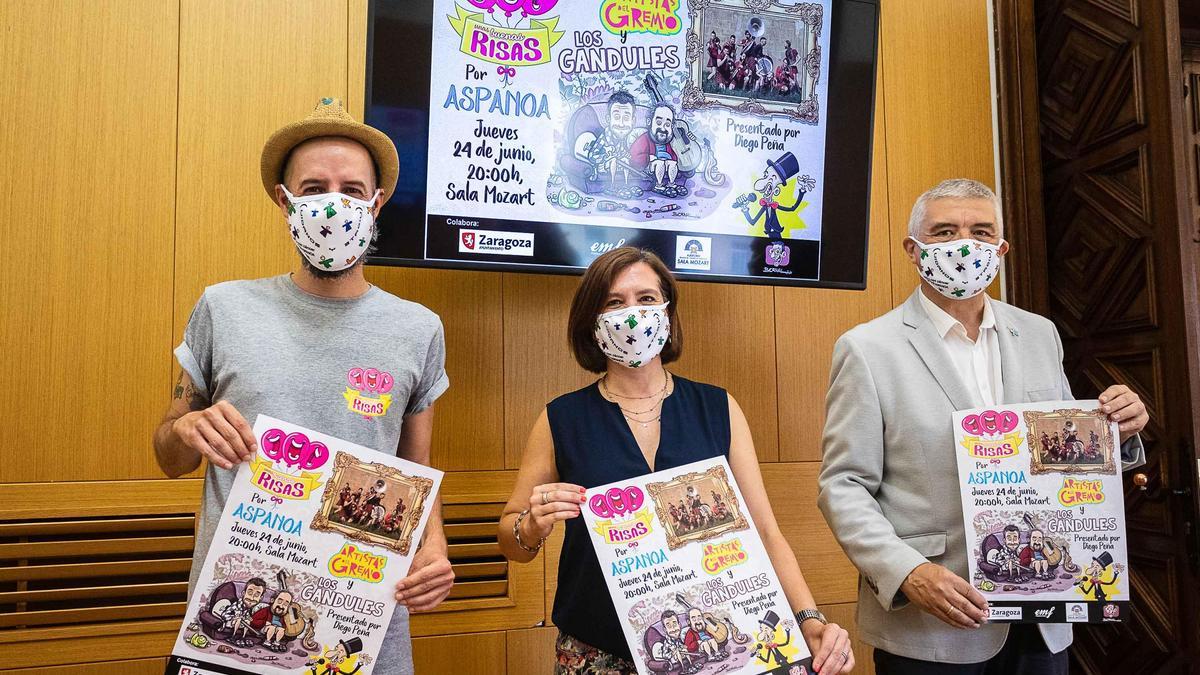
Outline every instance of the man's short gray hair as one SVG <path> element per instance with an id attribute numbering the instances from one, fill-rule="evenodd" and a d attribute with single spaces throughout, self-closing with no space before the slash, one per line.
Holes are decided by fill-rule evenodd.
<path id="1" fill-rule="evenodd" d="M 914 238 L 919 236 L 921 223 L 925 219 L 928 202 L 939 199 L 987 199 L 992 202 L 995 214 L 995 222 L 999 235 L 1003 237 L 1003 221 L 1002 208 L 999 198 L 987 185 L 975 180 L 963 178 L 945 180 L 922 194 L 913 205 L 908 225 L 908 234 Z"/>

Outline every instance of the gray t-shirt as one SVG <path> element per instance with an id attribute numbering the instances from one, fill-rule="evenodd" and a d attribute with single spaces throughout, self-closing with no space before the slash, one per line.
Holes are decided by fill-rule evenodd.
<path id="1" fill-rule="evenodd" d="M 439 317 L 421 305 L 401 299 L 373 286 L 362 296 L 350 299 L 321 298 L 301 291 L 288 274 L 259 280 L 227 282 L 208 287 L 194 308 L 175 356 L 192 379 L 199 393 L 210 402 L 225 400 L 234 406 L 251 426 L 261 413 L 386 453 L 395 454 L 405 417 L 426 410 L 448 387 L 443 330 Z M 228 496 L 237 467 L 226 471 L 211 464 L 207 466 L 189 589 L 195 585 Z M 412 673 L 411 650 L 407 610 L 398 605 L 373 672 L 382 675 Z M 390 380 L 391 405 L 380 415 L 377 408 L 363 408 L 358 391 L 374 400 Z"/>

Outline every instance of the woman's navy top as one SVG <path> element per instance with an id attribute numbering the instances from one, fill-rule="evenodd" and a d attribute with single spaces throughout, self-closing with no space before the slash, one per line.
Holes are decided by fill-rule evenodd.
<path id="1" fill-rule="evenodd" d="M 731 436 L 728 396 L 724 389 L 674 376 L 674 392 L 663 403 L 659 444 L 653 468 L 647 463 L 618 405 L 602 398 L 597 383 L 555 399 L 547 407 L 559 480 L 589 488 L 728 454 Z M 561 631 L 583 642 L 623 658 L 632 659 L 607 588 L 606 582 L 581 516 L 567 520 L 552 618 Z"/>

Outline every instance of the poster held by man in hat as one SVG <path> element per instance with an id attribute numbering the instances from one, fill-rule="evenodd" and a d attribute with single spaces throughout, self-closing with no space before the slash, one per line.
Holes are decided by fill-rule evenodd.
<path id="1" fill-rule="evenodd" d="M 582 514 L 637 670 L 642 675 L 782 674 L 811 673 L 813 660 L 799 625 L 817 617 L 812 609 L 794 613 L 726 458 L 718 457 L 663 470 L 636 478 L 587 489 Z"/>
<path id="2" fill-rule="evenodd" d="M 261 414 L 252 429 L 260 447 L 250 461 L 240 465 L 184 615 L 183 623 L 164 671 L 167 675 L 202 672 L 215 674 L 380 675 L 392 667 L 382 649 L 397 603 L 396 584 L 407 576 L 430 517 L 442 473 L 437 470 Z M 405 519 L 396 532 L 386 531 L 369 518 L 345 521 L 337 517 L 339 496 L 357 487 L 359 502 L 390 510 L 400 498 L 406 499 Z"/>
<path id="3" fill-rule="evenodd" d="M 989 603 L 989 621 L 1053 623 L 1122 621 L 1127 617 L 1129 602 L 1128 561 L 1117 423 L 1109 420 L 1097 400 L 1083 401 L 1053 401 L 995 406 L 956 412 L 953 419 L 968 557 L 968 579 Z"/>

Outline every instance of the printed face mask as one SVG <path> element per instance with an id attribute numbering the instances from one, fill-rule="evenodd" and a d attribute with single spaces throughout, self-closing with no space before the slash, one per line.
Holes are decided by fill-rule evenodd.
<path id="1" fill-rule="evenodd" d="M 637 306 L 620 309 L 598 315 L 594 334 L 598 345 L 605 355 L 614 362 L 632 368 L 639 368 L 658 356 L 669 338 L 670 326 L 666 310 L 668 303 L 652 306 Z"/>
<path id="2" fill-rule="evenodd" d="M 1000 262 L 999 245 L 968 239 L 931 244 L 924 244 L 911 237 L 920 249 L 919 266 L 923 278 L 944 296 L 953 299 L 967 299 L 979 294 L 989 286 L 998 272 Z"/>
<path id="3" fill-rule="evenodd" d="M 340 271 L 353 265 L 366 251 L 372 240 L 373 228 L 373 217 L 371 210 L 378 197 L 379 191 L 367 202 L 339 193 L 328 193 L 295 197 L 281 184 L 289 203 L 287 219 L 291 235 L 298 250 L 316 269 L 326 271 Z"/>

